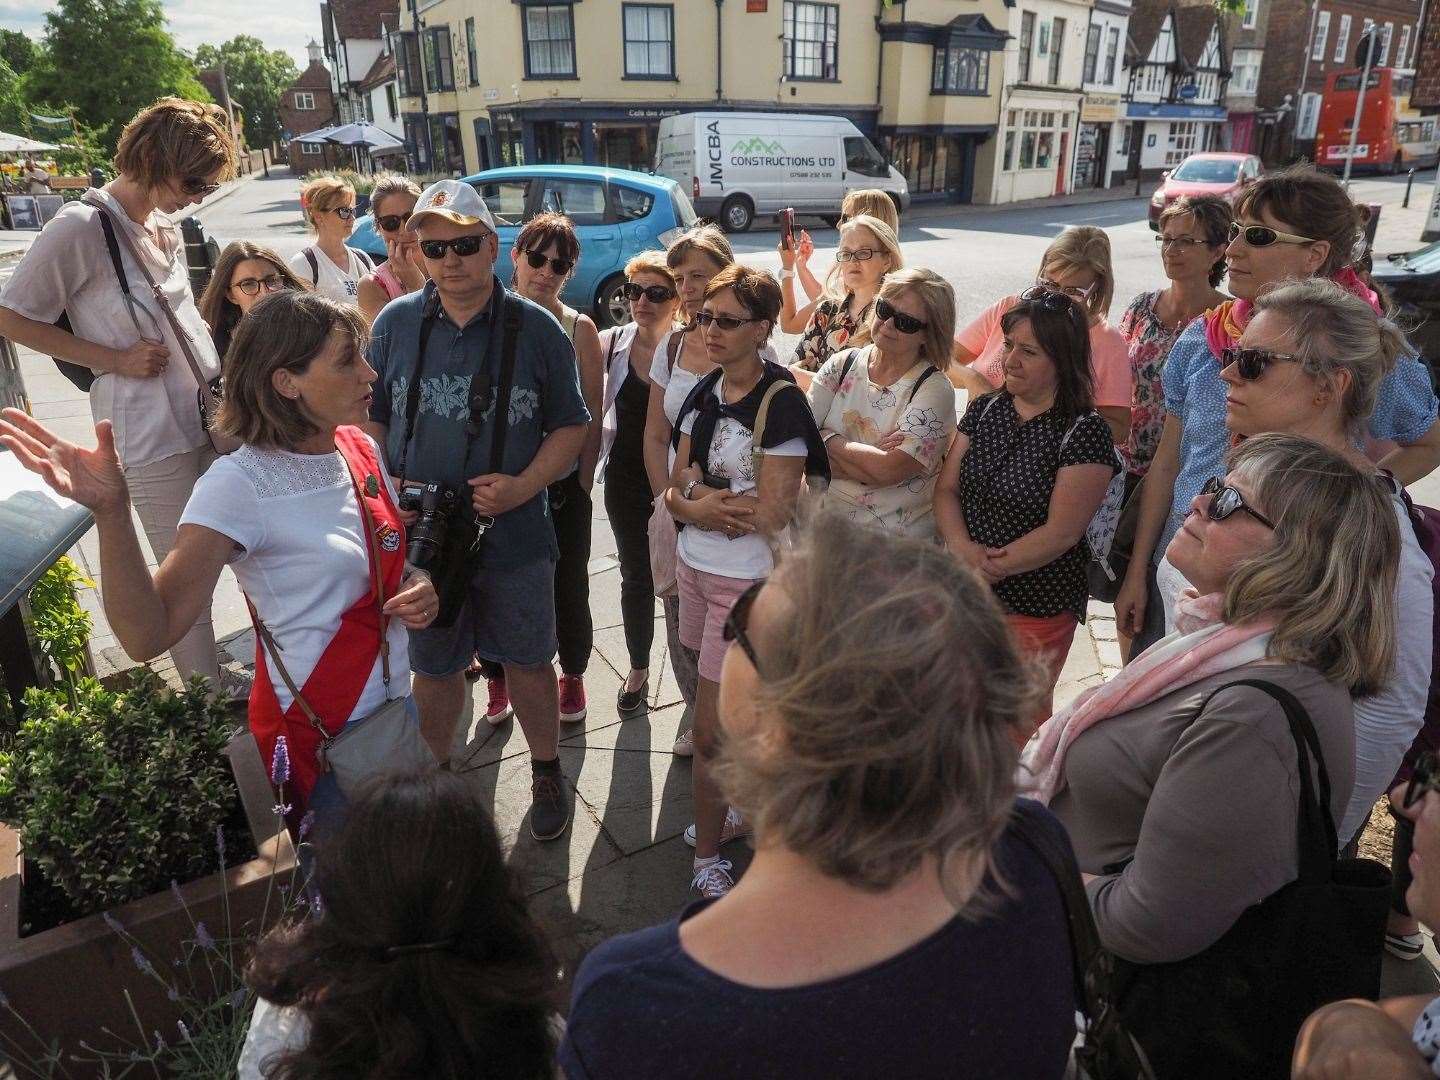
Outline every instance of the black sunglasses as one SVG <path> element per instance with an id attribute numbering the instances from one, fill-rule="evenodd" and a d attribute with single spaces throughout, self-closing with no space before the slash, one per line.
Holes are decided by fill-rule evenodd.
<path id="1" fill-rule="evenodd" d="M 1229 228 L 1228 239 L 1231 243 L 1243 236 L 1246 245 L 1253 248 L 1261 248 L 1270 246 L 1276 243 L 1299 244 L 1317 243 L 1316 239 L 1279 231 L 1264 225 L 1244 225 L 1233 221 Z"/>
<path id="2" fill-rule="evenodd" d="M 420 240 L 419 246 L 425 258 L 438 261 L 445 258 L 447 250 L 453 250 L 457 256 L 466 257 L 475 255 L 480 249 L 486 235 L 470 234 L 448 240 Z"/>
<path id="3" fill-rule="evenodd" d="M 928 327 L 928 323 L 915 317 L 897 310 L 889 302 L 878 298 L 875 302 L 875 312 L 877 324 L 888 320 L 892 321 L 895 329 L 904 334 L 910 335 L 920 332 Z"/>
<path id="4" fill-rule="evenodd" d="M 183 192 L 188 195 L 206 197 L 219 190 L 221 185 L 217 183 L 210 183 L 202 178 L 188 177 L 181 180 L 180 187 Z"/>
<path id="5" fill-rule="evenodd" d="M 1257 348 L 1230 347 L 1222 350 L 1222 369 L 1234 365 L 1240 378 L 1247 381 L 1259 380 L 1271 364 L 1279 362 L 1299 362 L 1300 358 L 1290 354 L 1284 354 Z"/>
<path id="6" fill-rule="evenodd" d="M 1084 320 L 1086 316 L 1079 303 L 1065 293 L 1045 284 L 1038 284 L 1023 291 L 1019 297 L 1020 301 L 1037 305 L 1047 310 L 1067 314 Z"/>
<path id="7" fill-rule="evenodd" d="M 575 265 L 574 260 L 559 258 L 548 258 L 543 253 L 527 249 L 525 253 L 527 262 L 532 269 L 539 269 L 545 266 L 548 261 L 552 270 L 556 275 L 563 276 L 568 275 Z"/>
<path id="8" fill-rule="evenodd" d="M 723 330 L 732 331 L 747 323 L 763 321 L 755 318 L 741 318 L 724 315 L 718 315 L 705 309 L 695 312 L 694 319 L 695 323 L 702 327 L 707 327 L 712 323 L 716 324 Z"/>
<path id="9" fill-rule="evenodd" d="M 755 599 L 766 583 L 765 578 L 754 582 L 739 595 L 727 616 L 722 629 L 722 639 L 727 642 L 734 642 L 739 645 L 752 665 L 758 670 L 759 665 L 758 656 L 747 634 L 749 615 Z"/>
<path id="10" fill-rule="evenodd" d="M 622 287 L 622 293 L 627 300 L 633 302 L 643 297 L 652 304 L 662 304 L 674 299 L 677 295 L 676 291 L 671 287 L 659 285 L 643 286 L 634 282 L 626 282 Z"/>
<path id="11" fill-rule="evenodd" d="M 1402 801 L 1402 809 L 1408 809 L 1423 798 L 1430 791 L 1440 791 L 1440 762 L 1435 753 L 1427 751 L 1421 754 L 1415 763 L 1412 775 L 1406 787 Z"/>
<path id="12" fill-rule="evenodd" d="M 1200 495 L 1210 497 L 1204 512 L 1206 517 L 1214 521 L 1222 521 L 1237 512 L 1244 512 L 1270 529 L 1275 529 L 1274 523 L 1246 503 L 1242 494 L 1232 486 L 1224 485 L 1219 478 L 1212 478 L 1202 487 Z"/>
<path id="13" fill-rule="evenodd" d="M 273 293 L 281 291 L 287 286 L 280 274 L 272 273 L 260 278 L 247 278 L 232 282 L 232 286 L 249 296 L 257 296 L 263 287 L 266 292 Z"/>
<path id="14" fill-rule="evenodd" d="M 333 212 L 336 216 L 342 220 L 352 220 L 355 215 L 355 210 L 353 206 L 341 206 L 332 208 L 328 211 L 320 211 L 323 212 Z"/>
<path id="15" fill-rule="evenodd" d="M 388 232 L 398 231 L 411 218 L 411 211 L 400 214 L 387 215 L 376 218 L 376 222 L 381 229 Z"/>

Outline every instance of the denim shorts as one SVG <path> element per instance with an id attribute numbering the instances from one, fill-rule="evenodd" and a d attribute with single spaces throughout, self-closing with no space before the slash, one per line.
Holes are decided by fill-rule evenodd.
<path id="1" fill-rule="evenodd" d="M 469 581 L 468 594 L 452 627 L 409 631 L 410 666 L 416 674 L 440 679 L 466 669 L 473 654 L 493 662 L 535 668 L 552 662 L 557 650 L 554 595 L 554 562 L 546 557 L 518 567 L 480 571 Z"/>

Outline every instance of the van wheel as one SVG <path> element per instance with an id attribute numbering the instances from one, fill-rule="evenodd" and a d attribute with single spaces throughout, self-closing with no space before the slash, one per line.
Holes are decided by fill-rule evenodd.
<path id="1" fill-rule="evenodd" d="M 598 329 L 605 329 L 626 324 L 632 321 L 628 303 L 623 294 L 623 288 L 626 279 L 623 274 L 617 274 L 605 280 L 598 291 L 593 309 L 595 321 Z"/>
<path id="2" fill-rule="evenodd" d="M 731 233 L 743 233 L 750 229 L 754 219 L 754 208 L 749 198 L 742 195 L 733 195 L 725 200 L 721 208 L 720 218 L 724 231 Z"/>

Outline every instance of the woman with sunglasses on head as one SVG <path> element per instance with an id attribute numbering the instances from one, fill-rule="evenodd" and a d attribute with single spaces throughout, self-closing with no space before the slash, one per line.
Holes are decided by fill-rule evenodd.
<path id="1" fill-rule="evenodd" d="M 391 173 L 377 175 L 371 195 L 370 208 L 373 221 L 386 246 L 387 260 L 359 281 L 357 299 L 362 314 L 370 324 L 389 301 L 422 288 L 427 280 L 416 234 L 408 228 L 408 221 L 421 192 L 419 185 L 407 176 Z"/>
<path id="2" fill-rule="evenodd" d="M 1218 473 L 1231 437 L 1225 427 L 1227 388 L 1220 376 L 1222 352 L 1238 343 L 1262 293 L 1282 283 L 1314 277 L 1328 278 L 1366 302 L 1379 315 L 1382 303 L 1351 268 L 1362 236 L 1356 208 L 1339 181 L 1305 164 L 1265 175 L 1240 193 L 1226 253 L 1229 291 L 1236 297 L 1191 323 L 1175 342 L 1163 370 L 1166 420 L 1142 493 L 1131 558 L 1116 603 L 1118 628 L 1137 637 L 1133 649 L 1140 650 L 1164 634 L 1164 610 L 1155 594 L 1155 565 L 1182 524 L 1187 507 L 1202 484 Z M 1404 355 L 1380 383 L 1366 429 L 1372 438 L 1401 444 L 1382 462 L 1404 484 L 1427 475 L 1440 461 L 1440 425 L 1428 367 L 1412 355 Z"/>
<path id="3" fill-rule="evenodd" d="M 1060 292 L 1083 306 L 1088 318 L 1093 405 L 1109 426 L 1116 446 L 1123 446 L 1129 436 L 1132 383 L 1124 338 L 1106 321 L 1115 290 L 1109 239 L 1102 229 L 1089 226 L 1071 226 L 1048 246 L 1042 258 L 1036 284 Z M 956 334 L 952 357 L 954 362 L 947 372 L 956 388 L 967 390 L 972 400 L 1004 384 L 1004 315 L 1018 303 L 1018 296 L 1003 297 Z"/>
<path id="4" fill-rule="evenodd" d="M 642 251 L 626 263 L 624 291 L 633 321 L 600 334 L 606 360 L 602 446 L 597 474 L 604 484 L 605 510 L 615 538 L 621 581 L 620 606 L 630 667 L 618 695 L 617 708 L 622 717 L 633 715 L 646 707 L 650 656 L 654 633 L 654 592 L 648 529 L 658 491 L 652 487 L 646 468 L 646 428 L 652 384 L 650 376 L 659 343 L 673 331 L 680 302 L 673 274 L 660 251 Z"/>
<path id="5" fill-rule="evenodd" d="M 592 529 L 592 491 L 601 444 L 604 359 L 595 322 L 562 302 L 561 294 L 580 257 L 580 241 L 568 216 L 548 211 L 531 218 L 518 233 L 511 254 L 516 292 L 546 309 L 557 320 L 574 347 L 582 395 L 592 420 L 575 468 L 567 476 L 547 486 L 547 495 L 559 553 L 554 572 L 554 599 L 560 673 L 558 685 L 560 720 L 577 724 L 588 715 L 584 679 L 593 647 L 593 621 L 590 613 L 588 568 Z M 486 677 L 488 692 L 486 719 L 497 726 L 513 714 L 502 665 L 477 658 L 471 670 Z"/>
<path id="6" fill-rule="evenodd" d="M 736 264 L 716 275 L 707 286 L 703 305 L 694 315 L 716 370 L 699 380 L 680 407 L 674 443 L 676 453 L 664 499 L 680 531 L 677 552 L 680 641 L 698 653 L 698 678 L 694 717 L 694 889 L 709 899 L 723 895 L 733 885 L 732 864 L 720 857 L 719 846 L 749 829 L 726 805 L 708 770 L 716 745 L 716 694 L 726 648 L 721 632 L 732 605 L 756 581 L 767 577 L 773 564 L 772 544 L 780 541 L 794 516 L 803 480 L 808 475 L 823 485 L 830 477 L 829 464 L 809 404 L 785 368 L 764 359 L 760 349 L 773 331 L 780 305 L 779 286 L 768 273 Z"/>
<path id="7" fill-rule="evenodd" d="M 88 393 L 94 421 L 108 421 L 129 492 L 156 560 L 162 562 L 175 544 L 180 514 L 198 479 L 216 458 L 196 402 L 200 388 L 186 351 L 207 383 L 221 375 L 220 358 L 193 296 L 177 219 L 234 174 L 235 144 L 223 110 L 167 97 L 139 113 L 122 131 L 116 154 L 117 179 L 64 207 L 36 238 L 0 295 L 0 333 L 26 347 L 88 369 L 95 379 Z M 194 624 L 172 644 L 171 657 L 183 679 L 199 673 L 216 684 L 220 676 L 208 602 L 197 609 Z M 121 289 L 102 223 L 103 214 L 116 234 L 116 256 L 125 274 L 129 292 Z M 173 324 L 147 286 L 147 276 L 158 285 L 175 320 Z M 69 330 L 55 324 L 62 314 L 68 317 Z M 227 694 L 241 690 L 227 683 Z"/>
<path id="8" fill-rule="evenodd" d="M 320 174 L 302 184 L 300 197 L 302 209 L 308 225 L 316 233 L 316 239 L 288 261 L 290 268 L 303 281 L 308 282 L 316 293 L 339 302 L 357 305 L 359 281 L 374 269 L 374 263 L 364 252 L 348 247 L 345 242 L 354 228 L 356 192 L 347 181 L 330 174 Z"/>
<path id="9" fill-rule="evenodd" d="M 960 559 L 976 569 L 994 589 L 1023 648 L 1046 667 L 1052 694 L 1078 625 L 1086 616 L 1085 534 L 1119 466 L 1109 427 L 1092 405 L 1089 322 L 1084 307 L 1061 292 L 1038 285 L 1026 291 L 1002 319 L 1004 386 L 970 402 L 935 489 L 935 520 L 942 542 Z M 1049 712 L 1048 694 L 1042 720 Z"/>
<path id="10" fill-rule="evenodd" d="M 954 400 L 950 384 L 938 370 L 947 364 L 954 327 L 954 295 L 950 284 L 931 270 L 906 268 L 888 275 L 875 300 L 869 324 L 870 345 L 836 353 L 820 368 L 807 394 L 828 453 L 833 478 L 824 500 L 851 518 L 907 535 L 934 538 L 933 492 L 942 462 L 955 432 Z"/>
<path id="11" fill-rule="evenodd" d="M 1246 440 L 1230 454 L 1229 473 L 1203 486 L 1168 551 L 1169 557 L 1194 585 L 1194 595 L 1181 602 L 1177 632 L 1137 656 L 1108 683 L 1085 693 L 1041 728 L 1021 759 L 1034 792 L 1059 818 L 1073 841 L 1102 943 L 1123 962 L 1142 967 L 1194 958 L 1217 944 L 1248 911 L 1299 877 L 1302 839 L 1329 849 L 1351 797 L 1356 764 L 1352 698 L 1374 693 L 1390 676 L 1397 650 L 1395 588 L 1400 541 L 1395 511 L 1373 474 L 1307 437 L 1267 433 Z M 1129 1023 L 1161 1077 L 1242 1077 L 1283 1075 L 1298 1024 L 1292 994 L 1261 995 L 1245 976 L 1215 981 L 1203 1021 L 1148 1011 L 1150 1000 L 1135 1000 Z M 1282 701 L 1288 693 L 1308 718 L 1328 782 L 1327 825 L 1300 827 L 1300 755 Z M 1258 680 L 1282 691 L 1278 697 L 1242 680 Z M 1160 967 L 1145 974 L 1156 981 L 1176 977 Z M 1317 765 L 1315 789 L 1327 790 Z"/>
<path id="12" fill-rule="evenodd" d="M 216 350 L 222 362 L 239 320 L 264 297 L 283 290 L 307 288 L 272 249 L 246 241 L 233 241 L 222 251 L 198 306 L 201 315 L 209 327 Z"/>
<path id="13" fill-rule="evenodd" d="M 810 271 L 809 262 L 814 252 L 814 245 L 808 231 L 800 230 L 792 237 L 792 246 L 787 246 L 783 233 L 778 248 L 781 264 L 782 310 L 795 310 L 789 325 L 795 328 L 786 332 L 797 332 L 805 326 L 813 311 L 814 303 L 823 297 L 825 287 Z M 899 216 L 896 204 L 889 194 L 879 189 L 856 189 L 845 194 L 836 228 L 840 229 L 852 218 L 867 214 L 887 224 L 898 238 Z M 793 299 L 793 283 L 799 281 L 807 300 L 803 307 L 797 307 Z M 786 328 L 782 317 L 782 329 Z"/>

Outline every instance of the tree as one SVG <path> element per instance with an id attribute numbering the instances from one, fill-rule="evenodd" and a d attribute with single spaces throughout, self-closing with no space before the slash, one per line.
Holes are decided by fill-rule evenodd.
<path id="1" fill-rule="evenodd" d="M 22 90 L 20 77 L 0 54 L 0 131 L 24 135 L 28 130 L 28 111 Z"/>
<path id="2" fill-rule="evenodd" d="M 124 124 L 137 112 L 167 94 L 208 103 L 212 98 L 197 79 L 194 64 L 176 45 L 166 28 L 160 0 L 59 0 L 56 9 L 46 14 L 45 45 L 34 68 L 25 76 L 26 94 L 32 105 L 41 102 L 71 105 L 78 119 L 94 130 L 106 152 L 113 152 Z"/>
<path id="3" fill-rule="evenodd" d="M 0 60 L 4 61 L 15 74 L 22 75 L 29 71 L 35 64 L 38 58 L 39 48 L 33 40 L 21 32 L 7 29 L 0 29 Z"/>
<path id="4" fill-rule="evenodd" d="M 255 147 L 272 145 L 279 139 L 282 128 L 278 109 L 281 93 L 298 78 L 298 70 L 292 58 L 284 50 L 268 50 L 258 38 L 241 34 L 219 46 L 204 44 L 196 52 L 195 62 L 201 70 L 212 68 L 224 61 L 228 89 L 231 97 L 244 111 L 247 143 Z"/>

